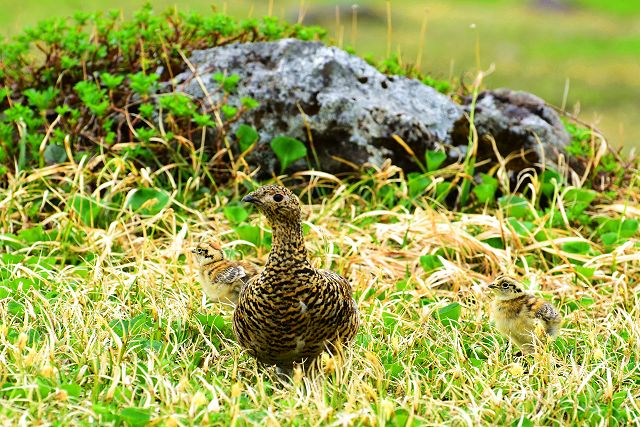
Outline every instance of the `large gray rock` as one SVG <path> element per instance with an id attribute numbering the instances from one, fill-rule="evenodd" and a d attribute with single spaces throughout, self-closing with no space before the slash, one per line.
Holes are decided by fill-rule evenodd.
<path id="1" fill-rule="evenodd" d="M 397 165 L 409 171 L 418 169 L 413 159 L 393 138 L 394 133 L 405 141 L 419 159 L 423 159 L 426 150 L 443 149 L 448 153 L 450 162 L 463 158 L 466 149 L 468 130 L 468 104 L 460 106 L 444 95 L 414 79 L 384 75 L 361 59 L 335 47 L 330 47 L 318 42 L 285 39 L 274 42 L 236 44 L 194 52 L 190 60 L 196 69 L 199 79 L 195 79 L 190 71 L 177 76 L 178 89 L 200 99 L 205 99 L 201 83 L 216 103 L 222 99 L 219 83 L 212 78 L 215 73 L 236 74 L 240 77 L 237 93 L 226 102 L 237 106 L 241 97 L 253 97 L 260 105 L 244 114 L 240 120 L 256 128 L 260 135 L 260 143 L 247 159 L 252 166 L 260 166 L 263 176 L 281 170 L 268 144 L 274 136 L 285 135 L 294 137 L 310 145 L 308 135 L 310 131 L 320 165 L 310 165 L 334 174 L 350 170 L 349 164 L 360 166 L 366 163 L 381 165 L 388 157 Z M 532 148 L 535 153 L 526 157 L 526 162 L 538 163 L 542 157 L 535 135 L 545 147 L 546 160 L 553 162 L 569 139 L 555 112 L 546 107 L 543 101 L 531 95 L 506 91 L 485 92 L 477 99 L 476 126 L 481 136 L 480 155 L 491 157 L 486 135 L 492 134 L 502 151 L 509 151 Z M 290 171 L 309 167 L 303 159 L 290 166 Z"/>
<path id="2" fill-rule="evenodd" d="M 555 165 L 561 155 L 565 154 L 564 149 L 571 139 L 557 113 L 540 98 L 526 92 L 513 91 L 508 89 L 498 89 L 480 93 L 475 104 L 474 123 L 479 136 L 477 160 L 495 159 L 495 149 L 505 158 L 510 154 L 517 153 L 508 164 L 510 171 L 518 172 L 523 169 L 541 164 Z M 464 146 L 468 144 L 469 121 L 465 118 L 455 124 L 452 136 L 455 144 Z M 471 107 L 472 97 L 467 97 L 463 102 L 465 113 L 469 115 Z M 491 137 L 495 142 L 495 148 L 492 142 Z"/>
<path id="3" fill-rule="evenodd" d="M 305 113 L 322 169 L 333 173 L 348 170 L 348 166 L 337 157 L 357 165 L 369 162 L 378 166 L 388 157 L 400 166 L 412 169 L 416 166 L 403 148 L 391 136 L 397 134 L 422 158 L 426 150 L 450 143 L 449 133 L 454 123 L 463 116 L 462 109 L 447 97 L 416 80 L 382 74 L 363 60 L 335 47 L 329 47 L 320 43 L 286 39 L 275 42 L 238 44 L 194 52 L 191 60 L 209 93 L 219 94 L 218 83 L 211 78 L 217 72 L 240 75 L 238 95 L 254 97 L 261 105 L 242 116 L 242 121 L 255 127 L 261 135 L 260 144 L 249 159 L 262 166 L 265 172 L 277 171 L 275 158 L 267 144 L 274 136 L 287 135 L 307 142 L 307 130 L 301 110 Z M 198 98 L 204 98 L 200 85 L 188 72 L 177 78 L 185 82 L 181 89 Z M 304 162 L 293 165 L 294 169 L 307 167 Z"/>

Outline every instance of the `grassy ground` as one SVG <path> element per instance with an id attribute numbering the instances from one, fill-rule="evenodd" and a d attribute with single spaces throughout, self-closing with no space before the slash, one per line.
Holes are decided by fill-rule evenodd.
<path id="1" fill-rule="evenodd" d="M 583 119 L 600 127 L 614 146 L 636 147 L 640 145 L 640 128 L 634 123 L 639 112 L 637 99 L 640 94 L 638 53 L 640 49 L 640 31 L 636 23 L 640 15 L 640 2 L 584 0 L 572 3 L 577 6 L 567 12 L 531 7 L 532 3 L 510 0 L 452 2 L 441 0 L 429 2 L 427 9 L 422 1 L 410 0 L 401 2 L 391 2 L 393 21 L 392 51 L 400 50 L 409 62 L 414 62 L 422 45 L 422 68 L 441 78 L 458 78 L 467 72 L 476 73 L 476 37 L 480 44 L 480 67 L 485 70 L 495 63 L 495 71 L 486 81 L 487 87 L 509 87 L 530 91 L 559 106 L 564 105 L 570 112 L 579 112 Z M 362 2 L 363 7 L 380 17 L 375 20 L 360 19 L 356 33 L 356 38 L 352 40 L 351 17 L 345 11 L 338 26 L 331 1 L 275 0 L 271 11 L 276 15 L 296 18 L 301 4 L 308 15 L 329 28 L 337 43 L 341 38 L 344 45 L 355 45 L 359 53 L 383 57 L 387 52 L 387 30 L 385 1 L 379 0 Z M 70 15 L 78 10 L 89 11 L 118 8 L 128 11 L 137 9 L 144 1 L 113 0 L 107 5 L 99 0 L 83 1 L 1 0 L 0 32 L 17 33 L 25 26 L 54 15 Z M 261 16 L 269 11 L 268 1 L 237 0 L 232 2 L 213 2 L 220 9 L 226 9 L 238 17 Z M 196 0 L 189 3 L 189 8 L 202 12 L 208 11 L 212 1 Z M 176 3 L 169 0 L 152 1 L 159 11 Z M 420 34 L 425 15 L 427 19 L 426 35 L 422 42 Z"/>
<path id="2" fill-rule="evenodd" d="M 184 254 L 193 243 L 212 235 L 220 237 L 231 255 L 263 263 L 268 252 L 268 232 L 262 219 L 254 214 L 243 220 L 232 191 L 193 201 L 184 196 L 197 190 L 198 180 L 168 188 L 168 201 L 152 200 L 133 211 L 130 202 L 138 188 L 151 188 L 172 169 L 150 173 L 116 159 L 103 168 L 93 169 L 95 162 L 55 166 L 12 177 L 0 194 L 0 237 L 5 250 L 0 256 L 0 424 L 61 425 L 116 421 L 132 425 L 158 424 L 169 425 L 319 425 L 385 425 L 493 424 L 536 425 L 562 424 L 621 425 L 640 424 L 640 296 L 637 286 L 640 266 L 635 231 L 613 246 L 600 242 L 605 231 L 549 220 L 572 209 L 570 189 L 563 190 L 550 212 L 540 213 L 537 200 L 503 209 L 456 215 L 432 202 L 430 190 L 408 202 L 408 187 L 401 171 L 391 166 L 348 183 L 320 175 L 312 180 L 314 189 L 324 188 L 326 196 L 309 205 L 308 186 L 302 188 L 308 244 L 314 265 L 333 268 L 351 279 L 361 313 L 362 327 L 345 363 L 325 356 L 321 374 L 304 376 L 298 373 L 291 384 L 280 384 L 272 369 L 262 369 L 234 343 L 230 323 L 231 309 L 204 303 L 192 260 Z M 541 353 L 525 359 L 513 357 L 515 350 L 495 331 L 488 316 L 486 284 L 499 272 L 511 272 L 526 280 L 532 290 L 555 303 L 566 319 L 561 336 Z M 616 199 L 596 199 L 587 212 L 595 218 L 637 217 L 640 213 L 635 188 L 619 189 Z M 109 188 L 108 196 L 121 195 L 122 207 L 105 212 L 100 190 Z M 96 205 L 78 204 L 88 188 L 95 188 Z M 114 220 L 103 229 L 90 225 L 107 215 Z M 533 226 L 530 232 L 519 227 L 517 218 Z"/>

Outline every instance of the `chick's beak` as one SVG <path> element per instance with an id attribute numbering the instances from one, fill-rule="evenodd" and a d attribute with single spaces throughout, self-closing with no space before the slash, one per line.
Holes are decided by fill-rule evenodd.
<path id="1" fill-rule="evenodd" d="M 496 289 L 498 287 L 493 283 L 492 283 L 488 285 L 488 288 L 492 289 Z"/>
<path id="2" fill-rule="evenodd" d="M 254 203 L 259 203 L 259 201 L 254 195 L 254 193 L 250 193 L 244 197 L 241 201 L 245 203 L 251 203 L 256 204 Z"/>

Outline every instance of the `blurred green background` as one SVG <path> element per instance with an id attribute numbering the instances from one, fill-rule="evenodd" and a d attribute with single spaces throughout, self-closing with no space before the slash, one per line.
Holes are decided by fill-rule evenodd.
<path id="1" fill-rule="evenodd" d="M 320 0 L 236 0 L 224 1 L 194 0 L 177 3 L 173 0 L 157 0 L 151 2 L 158 11 L 177 5 L 180 10 L 208 11 L 212 8 L 223 10 L 239 18 L 254 17 L 270 13 L 294 21 L 304 14 L 304 22 L 322 25 L 329 30 L 330 38 L 340 45 L 355 47 L 359 54 L 383 58 L 388 52 L 401 53 L 406 63 L 420 61 L 420 68 L 435 77 L 445 79 L 461 79 L 470 84 L 478 68 L 495 70 L 484 80 L 487 88 L 506 87 L 533 92 L 554 105 L 561 106 L 602 130 L 612 145 L 630 148 L 640 145 L 640 0 L 434 0 L 430 1 L 404 0 L 375 0 L 355 2 Z M 0 0 L 0 33 L 12 35 L 44 18 L 70 15 L 77 11 L 122 9 L 126 17 L 146 2 L 139 0 Z M 354 28 L 352 3 L 357 3 L 357 22 Z M 391 39 L 387 17 L 387 9 L 391 9 Z"/>

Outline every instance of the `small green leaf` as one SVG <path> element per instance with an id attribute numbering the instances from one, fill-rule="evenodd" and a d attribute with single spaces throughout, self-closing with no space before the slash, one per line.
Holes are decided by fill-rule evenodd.
<path id="1" fill-rule="evenodd" d="M 574 265 L 574 268 L 579 275 L 588 280 L 592 278 L 596 270 L 596 268 L 589 268 L 577 265 Z"/>
<path id="2" fill-rule="evenodd" d="M 567 211 L 567 215 L 570 220 L 575 220 L 589 206 L 596 196 L 596 192 L 592 190 L 573 188 L 567 190 L 563 198 Z"/>
<path id="3" fill-rule="evenodd" d="M 238 108 L 228 105 L 225 104 L 220 107 L 223 114 L 226 119 L 231 118 L 235 116 L 238 112 Z"/>
<path id="4" fill-rule="evenodd" d="M 115 416 L 116 410 L 116 406 L 109 406 L 103 405 L 99 403 L 94 403 L 92 406 L 94 412 L 100 417 L 100 421 L 104 422 L 107 421 L 115 421 L 116 417 Z"/>
<path id="5" fill-rule="evenodd" d="M 217 126 L 216 125 L 215 123 L 212 119 L 210 115 L 204 114 L 194 114 L 192 118 L 192 121 L 196 123 L 198 126 L 203 127 L 209 127 L 213 128 Z"/>
<path id="6" fill-rule="evenodd" d="M 447 154 L 442 151 L 427 151 L 425 154 L 428 172 L 432 172 L 438 169 L 447 158 Z"/>
<path id="7" fill-rule="evenodd" d="M 61 146 L 53 144 L 49 144 L 46 148 L 44 152 L 44 156 L 45 162 L 49 165 L 57 164 L 65 162 L 67 159 L 67 155 L 65 149 Z"/>
<path id="8" fill-rule="evenodd" d="M 290 165 L 294 162 L 306 156 L 307 154 L 307 149 L 303 143 L 296 139 L 284 136 L 279 136 L 274 138 L 273 138 L 270 144 L 280 163 L 282 173 Z"/>
<path id="9" fill-rule="evenodd" d="M 222 333 L 228 332 L 230 328 L 229 326 L 223 317 L 219 315 L 197 314 L 196 317 L 201 324 L 209 328 L 214 329 Z"/>
<path id="10" fill-rule="evenodd" d="M 153 114 L 155 108 L 153 104 L 148 103 L 144 103 L 139 106 L 139 111 L 142 116 L 147 118 L 151 118 Z"/>
<path id="11" fill-rule="evenodd" d="M 600 237 L 603 244 L 608 245 L 613 245 L 617 243 L 619 239 L 619 233 L 615 232 L 610 232 L 606 233 L 603 233 Z"/>
<path id="12" fill-rule="evenodd" d="M 256 226 L 246 224 L 244 225 L 238 225 L 235 229 L 238 235 L 239 239 L 252 243 L 257 246 L 261 246 L 263 245 L 270 246 L 271 242 L 271 233 L 264 233 L 264 237 L 260 228 Z"/>
<path id="13" fill-rule="evenodd" d="M 238 145 L 241 152 L 245 152 L 248 149 L 259 139 L 259 135 L 257 131 L 252 127 L 245 124 L 241 124 L 238 128 L 235 134 L 237 139 Z"/>
<path id="14" fill-rule="evenodd" d="M 157 80 L 159 79 L 159 75 L 155 74 L 145 75 L 142 71 L 135 74 L 129 74 L 129 80 L 130 80 L 129 84 L 132 90 L 138 94 L 144 96 L 148 95 L 156 89 L 157 85 Z"/>
<path id="15" fill-rule="evenodd" d="M 252 243 L 257 246 L 260 240 L 260 231 L 259 227 L 251 225 L 242 225 L 244 226 L 239 226 L 235 228 L 236 231 L 240 239 Z"/>
<path id="16" fill-rule="evenodd" d="M 569 253 L 576 254 L 588 254 L 592 248 L 588 242 L 580 241 L 575 241 L 573 242 L 567 242 L 562 245 L 562 250 Z"/>
<path id="17" fill-rule="evenodd" d="M 221 84 L 225 92 L 229 92 L 230 93 L 235 91 L 240 79 L 240 75 L 233 74 L 229 76 L 225 76 L 223 73 L 217 72 L 211 78 Z"/>
<path id="18" fill-rule="evenodd" d="M 134 211 L 144 215 L 154 215 L 160 212 L 169 202 L 169 195 L 163 190 L 152 188 L 140 188 L 135 191 L 126 204 Z"/>
<path id="19" fill-rule="evenodd" d="M 639 229 L 640 223 L 637 219 L 624 219 L 620 227 L 621 237 L 630 237 L 634 235 Z"/>
<path id="20" fill-rule="evenodd" d="M 19 238 L 15 235 L 11 233 L 7 233 L 3 234 L 0 234 L 0 247 L 6 246 L 12 249 L 20 249 L 25 246 Z M 3 256 L 7 254 L 0 255 Z"/>
<path id="21" fill-rule="evenodd" d="M 403 364 L 399 362 L 388 364 L 387 365 L 386 363 L 384 367 L 386 371 L 389 378 L 393 380 L 397 379 L 399 377 L 405 372 L 405 368 Z"/>
<path id="22" fill-rule="evenodd" d="M 452 187 L 452 183 L 447 181 L 443 181 L 436 184 L 436 195 L 438 200 L 442 200 L 443 199 L 448 195 Z"/>
<path id="23" fill-rule="evenodd" d="M 147 408 L 129 407 L 120 410 L 118 417 L 120 420 L 125 422 L 129 425 L 135 427 L 141 427 L 146 425 L 150 422 L 151 416 L 151 410 Z"/>
<path id="24" fill-rule="evenodd" d="M 441 268 L 443 266 L 442 262 L 438 256 L 432 254 L 428 254 L 420 257 L 419 261 L 421 265 L 425 272 L 430 272 L 437 269 Z"/>
<path id="25" fill-rule="evenodd" d="M 70 383 L 68 384 L 64 384 L 60 385 L 60 389 L 66 391 L 69 396 L 74 397 L 79 397 L 82 391 L 82 387 L 78 384 L 74 383 Z"/>
<path id="26" fill-rule="evenodd" d="M 257 107 L 260 105 L 258 101 L 253 98 L 249 97 L 242 97 L 240 100 L 242 105 L 246 108 L 248 109 L 252 109 Z"/>
<path id="27" fill-rule="evenodd" d="M 118 75 L 113 75 L 106 72 L 100 73 L 100 78 L 104 86 L 111 90 L 115 89 L 122 84 L 123 80 L 124 80 L 124 76 Z"/>
<path id="28" fill-rule="evenodd" d="M 24 242 L 28 243 L 32 243 L 49 240 L 41 225 L 25 229 L 19 231 L 18 235 L 18 239 Z"/>
<path id="29" fill-rule="evenodd" d="M 131 337 L 135 336 L 141 333 L 145 328 L 149 328 L 153 322 L 147 314 L 143 313 L 130 319 L 116 319 L 111 321 L 109 325 L 112 329 L 120 338 Z"/>
<path id="30" fill-rule="evenodd" d="M 445 325 L 449 325 L 454 322 L 458 321 L 461 314 L 461 306 L 458 302 L 454 302 L 442 308 L 437 310 L 435 317 L 439 320 Z"/>
<path id="31" fill-rule="evenodd" d="M 508 223 L 519 236 L 525 237 L 529 236 L 531 232 L 535 229 L 535 225 L 529 221 L 520 221 L 515 218 L 507 218 Z"/>
<path id="32" fill-rule="evenodd" d="M 232 205 L 230 206 L 225 206 L 223 210 L 225 216 L 228 220 L 234 224 L 239 224 L 246 220 L 250 213 L 241 206 Z"/>
<path id="33" fill-rule="evenodd" d="M 495 197 L 495 194 L 498 188 L 499 184 L 497 179 L 489 175 L 482 173 L 481 178 L 482 183 L 475 186 L 472 190 L 476 197 L 479 202 L 484 204 L 493 201 Z"/>
<path id="34" fill-rule="evenodd" d="M 487 244 L 492 247 L 498 249 L 505 249 L 505 245 L 504 242 L 501 237 L 492 237 L 482 240 L 482 242 Z"/>
<path id="35" fill-rule="evenodd" d="M 80 218 L 85 225 L 93 227 L 97 225 L 98 218 L 102 212 L 102 208 L 93 197 L 84 195 L 76 194 L 71 198 L 71 206 L 73 210 Z"/>
<path id="36" fill-rule="evenodd" d="M 476 186 L 472 190 L 476 197 L 478 201 L 483 204 L 487 203 L 493 200 L 495 195 L 496 189 L 492 185 L 488 184 L 481 184 Z"/>
<path id="37" fill-rule="evenodd" d="M 19 316 L 19 317 L 24 315 L 24 307 L 22 304 L 12 300 L 10 300 L 7 305 L 8 312 L 13 315 L 15 316 Z"/>
<path id="38" fill-rule="evenodd" d="M 408 181 L 407 180 L 409 195 L 412 199 L 421 195 L 422 195 L 431 183 L 432 179 L 420 173 L 412 172 L 407 175 Z"/>
<path id="39" fill-rule="evenodd" d="M 385 326 L 388 330 L 392 331 L 396 326 L 399 320 L 397 316 L 395 314 L 386 311 L 382 313 L 382 319 Z"/>
<path id="40" fill-rule="evenodd" d="M 512 427 L 534 427 L 535 425 L 533 421 L 523 415 L 518 419 L 514 420 L 511 424 Z"/>
<path id="41" fill-rule="evenodd" d="M 541 191 L 545 196 L 550 198 L 553 194 L 555 190 L 563 181 L 563 180 L 559 173 L 554 170 L 550 169 L 545 169 L 542 173 L 540 177 L 541 185 Z"/>
<path id="42" fill-rule="evenodd" d="M 513 217 L 522 219 L 527 217 L 531 215 L 531 211 L 527 200 L 521 197 L 512 195 L 508 195 L 506 196 L 500 197 L 498 201 L 500 206 L 504 210 L 507 217 Z"/>

